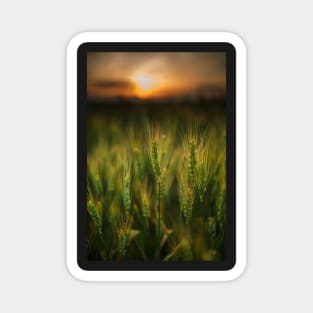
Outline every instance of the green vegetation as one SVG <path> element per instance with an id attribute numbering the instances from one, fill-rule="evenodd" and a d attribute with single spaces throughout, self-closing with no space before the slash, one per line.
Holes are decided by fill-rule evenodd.
<path id="1" fill-rule="evenodd" d="M 95 115 L 88 119 L 88 151 L 87 160 L 88 172 L 87 191 L 88 231 L 88 256 L 90 260 L 161 260 L 165 261 L 218 260 L 225 258 L 226 184 L 226 140 L 224 119 L 219 115 L 209 120 L 207 116 L 196 112 L 186 112 L 182 110 L 181 114 L 153 117 L 144 111 L 121 118 L 107 114 Z"/>

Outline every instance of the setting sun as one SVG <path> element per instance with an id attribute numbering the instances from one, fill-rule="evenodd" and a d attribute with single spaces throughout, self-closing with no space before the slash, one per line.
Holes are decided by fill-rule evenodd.
<path id="1" fill-rule="evenodd" d="M 139 85 L 140 89 L 144 91 L 148 91 L 152 89 L 155 86 L 156 82 L 154 79 L 145 75 L 137 75 L 135 78 L 136 83 Z"/>
<path id="2" fill-rule="evenodd" d="M 151 95 L 151 94 L 157 86 L 159 82 L 158 80 L 152 77 L 145 74 L 136 74 L 133 79 L 136 85 L 137 92 L 139 96 L 146 96 Z"/>

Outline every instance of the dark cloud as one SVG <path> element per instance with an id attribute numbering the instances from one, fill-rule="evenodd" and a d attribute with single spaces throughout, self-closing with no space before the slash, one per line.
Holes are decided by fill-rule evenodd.
<path id="1" fill-rule="evenodd" d="M 133 83 L 127 80 L 96 80 L 98 81 L 94 81 L 92 85 L 97 88 L 108 89 L 114 88 L 115 89 L 130 89 L 134 88 L 134 87 Z"/>

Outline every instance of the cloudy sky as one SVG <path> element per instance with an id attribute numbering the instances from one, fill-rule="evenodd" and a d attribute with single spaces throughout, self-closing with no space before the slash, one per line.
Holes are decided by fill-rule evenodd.
<path id="1" fill-rule="evenodd" d="M 222 52 L 123 52 L 89 52 L 87 58 L 87 92 L 89 97 L 115 97 L 119 96 L 128 97 L 150 98 L 161 97 L 173 97 L 193 95 L 211 97 L 224 95 L 226 87 L 226 55 Z"/>

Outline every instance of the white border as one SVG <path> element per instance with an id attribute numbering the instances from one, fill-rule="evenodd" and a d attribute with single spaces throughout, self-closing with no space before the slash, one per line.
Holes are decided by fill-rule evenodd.
<path id="1" fill-rule="evenodd" d="M 235 279 L 243 273 L 246 265 L 246 50 L 245 45 L 241 38 L 234 34 L 222 32 L 94 32 L 79 34 L 72 38 L 67 47 L 67 265 L 71 274 L 78 279 L 86 281 L 226 281 Z M 236 48 L 236 202 L 236 264 L 231 270 L 225 271 L 100 271 L 87 271 L 80 268 L 77 263 L 77 136 L 77 49 L 84 42 L 229 42 Z"/>

